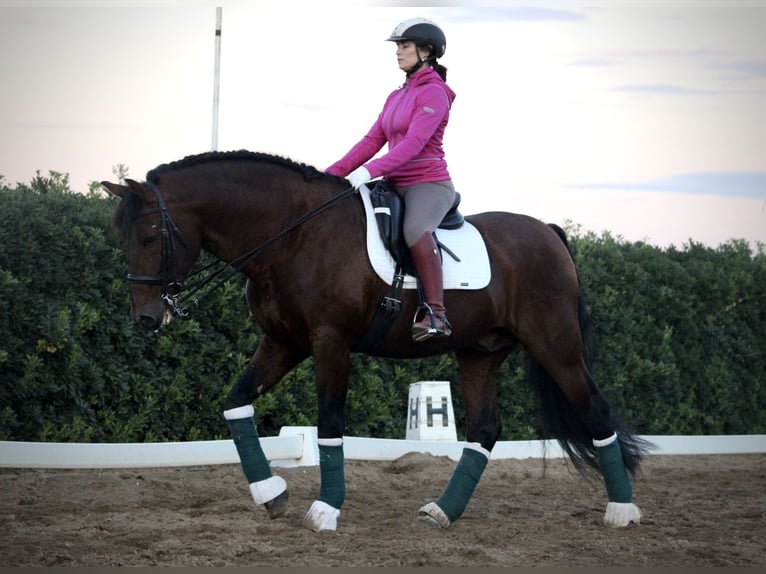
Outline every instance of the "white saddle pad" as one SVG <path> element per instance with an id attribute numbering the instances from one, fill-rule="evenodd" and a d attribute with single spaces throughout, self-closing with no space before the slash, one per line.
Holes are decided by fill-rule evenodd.
<path id="1" fill-rule="evenodd" d="M 455 261 L 449 253 L 443 252 L 443 281 L 444 289 L 456 289 L 471 290 L 484 288 L 490 282 L 491 272 L 485 242 L 475 227 L 467 221 L 460 228 L 453 230 L 437 229 L 436 234 L 440 242 L 452 251 L 461 261 Z M 367 220 L 367 246 L 370 263 L 380 278 L 390 285 L 392 284 L 395 270 L 395 261 L 390 253 L 385 247 L 380 236 L 370 197 L 370 190 L 363 184 L 359 191 L 364 204 Z M 405 274 L 403 285 L 407 290 L 417 288 L 416 278 Z"/>

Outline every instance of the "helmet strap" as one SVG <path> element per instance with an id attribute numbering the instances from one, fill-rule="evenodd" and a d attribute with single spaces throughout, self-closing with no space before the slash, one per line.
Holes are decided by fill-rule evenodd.
<path id="1" fill-rule="evenodd" d="M 405 71 L 407 77 L 422 69 L 425 63 L 430 65 L 432 61 L 436 62 L 436 58 L 430 55 L 424 59 L 420 56 L 420 46 L 416 46 L 416 52 L 418 56 L 418 62 L 412 67 L 408 70 Z"/>
<path id="2" fill-rule="evenodd" d="M 416 72 L 422 69 L 423 65 L 425 61 L 421 59 L 419 59 L 418 63 L 414 65 L 414 66 L 407 70 L 405 70 L 406 76 L 408 77 L 412 75 Z"/>

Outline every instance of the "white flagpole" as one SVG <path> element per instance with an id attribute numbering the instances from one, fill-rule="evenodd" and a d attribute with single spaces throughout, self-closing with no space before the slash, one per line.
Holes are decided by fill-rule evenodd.
<path id="1" fill-rule="evenodd" d="M 212 138 L 212 150 L 217 152 L 218 142 L 218 126 L 219 104 L 220 63 L 221 41 L 222 19 L 222 7 L 216 7 L 215 52 L 214 85 L 213 100 L 213 115 Z"/>

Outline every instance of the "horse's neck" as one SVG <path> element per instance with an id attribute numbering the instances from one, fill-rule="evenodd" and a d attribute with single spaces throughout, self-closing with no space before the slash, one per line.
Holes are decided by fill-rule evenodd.
<path id="1" fill-rule="evenodd" d="M 219 190 L 207 193 L 204 200 L 199 201 L 195 208 L 200 226 L 203 248 L 220 259 L 231 261 L 272 240 L 322 201 L 321 196 L 310 198 L 306 195 L 290 189 L 249 189 L 245 191 L 231 186 L 221 185 Z M 274 249 L 279 250 L 276 241 Z"/>

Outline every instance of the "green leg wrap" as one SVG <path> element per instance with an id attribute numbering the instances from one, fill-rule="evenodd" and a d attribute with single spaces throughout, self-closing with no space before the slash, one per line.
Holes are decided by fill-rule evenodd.
<path id="1" fill-rule="evenodd" d="M 343 445 L 333 446 L 319 445 L 320 475 L 321 480 L 319 500 L 339 510 L 345 499 L 346 491 L 344 469 L 344 458 Z"/>
<path id="2" fill-rule="evenodd" d="M 627 503 L 632 502 L 632 485 L 623 461 L 619 440 L 616 439 L 608 445 L 596 447 L 600 468 L 604 479 L 609 502 Z"/>
<path id="3" fill-rule="evenodd" d="M 443 494 L 436 503 L 452 522 L 460 517 L 463 513 L 483 473 L 488 461 L 487 457 L 482 453 L 470 448 L 464 448 L 461 457 Z"/>
<path id="4" fill-rule="evenodd" d="M 254 421 L 252 417 L 227 420 L 228 425 L 239 456 L 244 473 L 248 483 L 252 484 L 271 477 L 272 473 L 267 459 L 260 444 Z"/>

